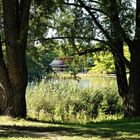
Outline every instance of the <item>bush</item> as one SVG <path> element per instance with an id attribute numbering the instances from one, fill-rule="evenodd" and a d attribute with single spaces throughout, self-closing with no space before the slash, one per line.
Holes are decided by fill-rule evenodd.
<path id="1" fill-rule="evenodd" d="M 121 112 L 122 112 L 122 103 L 120 97 L 117 92 L 117 88 L 114 88 L 108 87 L 104 89 L 104 93 L 107 93 L 104 95 L 104 99 L 102 103 L 102 110 L 106 115 L 110 114 L 112 115 L 117 114 Z"/>
<path id="2" fill-rule="evenodd" d="M 108 87 L 100 89 L 101 88 L 95 90 L 91 87 L 83 88 L 78 81 L 70 80 L 50 80 L 48 81 L 43 81 L 37 84 L 38 83 L 33 83 L 28 86 L 27 91 L 27 112 L 29 117 L 31 118 L 49 121 L 53 121 L 77 123 L 85 123 L 89 121 L 92 121 L 94 117 L 95 119 L 100 114 L 112 114 L 120 113 L 121 111 L 122 106 L 121 105 L 121 101 L 116 91 L 115 85 L 113 86 Z"/>

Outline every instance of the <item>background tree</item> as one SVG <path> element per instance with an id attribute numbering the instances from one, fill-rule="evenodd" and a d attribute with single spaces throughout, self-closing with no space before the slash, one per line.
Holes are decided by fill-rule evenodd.
<path id="1" fill-rule="evenodd" d="M 54 49 L 48 49 L 51 48 L 47 46 L 37 45 L 39 46 L 34 46 L 28 47 L 27 52 L 26 61 L 27 59 L 28 75 L 28 81 L 30 82 L 40 80 L 44 78 L 47 78 L 47 75 L 51 72 L 52 72 L 50 65 L 50 64 L 53 60 L 53 59 L 58 57 L 58 54 L 56 50 Z"/>
<path id="2" fill-rule="evenodd" d="M 114 62 L 116 69 L 118 87 L 120 95 L 124 95 L 123 94 L 128 92 L 128 85 L 126 77 L 126 73 L 125 64 L 129 65 L 129 64 L 128 60 L 124 57 L 123 52 L 123 42 L 122 38 L 116 36 L 119 36 L 115 34 L 114 35 L 115 29 L 117 32 L 116 26 L 117 24 L 113 18 L 110 19 L 109 10 L 111 11 L 111 7 L 105 7 L 105 4 L 106 5 L 104 1 L 97 2 L 89 2 L 87 7 L 83 10 L 84 6 L 82 2 L 80 3 L 79 4 L 78 1 L 74 3 L 64 3 L 66 6 L 65 10 L 64 10 L 57 15 L 55 20 L 56 22 L 55 26 L 58 31 L 58 36 L 65 36 L 67 37 L 66 41 L 69 42 L 74 51 L 78 53 L 79 55 L 82 54 L 91 53 L 98 49 L 97 45 L 93 45 L 93 40 L 100 41 L 100 42 L 105 44 L 106 45 L 102 45 L 102 51 L 104 48 L 109 49 L 112 53 L 114 57 Z M 121 8 L 118 10 L 122 12 L 121 16 L 123 17 L 123 11 L 125 10 L 123 6 L 122 10 Z M 129 24 L 123 19 L 122 22 L 125 25 Z M 129 13 L 130 17 L 132 14 Z M 105 46 L 109 46 L 109 48 L 106 48 L 107 47 Z M 114 49 L 117 47 L 119 49 Z M 122 5 L 126 7 L 124 4 Z M 63 30 L 59 29 L 63 28 Z"/>
<path id="3" fill-rule="evenodd" d="M 136 11 L 135 9 L 136 17 L 134 21 L 135 21 L 136 25 L 133 31 L 135 34 L 135 36 L 132 35 L 134 34 L 130 34 L 130 30 L 126 29 L 124 25 L 127 25 L 124 23 L 128 23 L 128 20 L 125 20 L 122 15 L 124 8 L 121 7 L 124 5 L 123 1 L 108 1 L 106 7 L 104 8 L 108 11 L 107 16 L 105 13 L 99 14 L 97 14 L 97 10 L 93 10 L 92 7 L 99 4 L 103 6 L 103 1 L 95 1 L 89 2 L 91 1 L 84 2 L 80 0 L 78 0 L 78 4 L 86 10 L 89 16 L 91 16 L 96 26 L 101 32 L 102 33 L 105 40 L 108 40 L 111 51 L 115 57 L 116 67 L 116 71 L 121 72 L 121 71 L 124 66 L 118 65 L 119 61 L 117 61 L 121 58 L 125 64 L 129 67 L 128 62 L 125 58 L 121 48 L 123 48 L 122 43 L 125 43 L 124 42 L 128 45 L 130 52 L 131 57 L 130 60 L 130 72 L 129 85 L 128 85 L 126 79 L 125 85 L 126 89 L 124 93 L 119 92 L 121 97 L 122 97 L 124 105 L 124 112 L 126 117 L 135 116 L 139 116 L 140 108 L 139 99 L 140 101 L 139 90 L 140 78 L 138 72 L 140 68 L 139 57 L 139 51 L 140 53 L 139 44 L 139 16 L 138 17 L 140 9 L 139 11 L 140 6 L 139 4 L 139 0 L 136 1 Z M 101 16 L 103 15 L 109 19 L 109 24 L 113 27 L 108 30 L 105 25 L 109 25 L 107 24 L 103 24 Z M 132 7 L 132 4 L 127 1 L 126 0 L 127 8 L 125 15 L 126 15 L 130 12 L 127 11 L 130 11 L 129 7 Z M 124 70 L 124 74 L 120 73 L 124 76 L 126 75 L 125 68 Z M 120 84 L 120 80 L 118 80 L 118 84 L 119 84 Z M 119 85 L 118 85 L 119 89 L 120 90 L 121 90 Z M 133 28 L 134 24 L 131 24 L 132 26 Z M 133 20 L 134 19 L 132 17 L 131 20 Z M 123 79 L 122 81 L 121 79 L 122 83 L 123 85 Z M 113 35 L 113 39 L 112 37 L 111 35 Z M 120 64 L 124 65 L 123 63 Z M 132 22 L 129 23 L 133 23 L 133 21 Z M 117 32 L 120 31 L 119 33 Z M 118 73 L 117 74 L 118 77 Z"/>
<path id="4" fill-rule="evenodd" d="M 117 79 L 119 93 L 123 100 L 124 106 L 124 113 L 126 117 L 135 116 L 139 116 L 139 104 L 138 102 L 139 98 L 138 86 L 136 86 L 139 82 L 138 78 L 134 77 L 138 74 L 139 67 L 138 58 L 138 56 L 132 56 L 137 53 L 134 51 L 131 51 L 136 47 L 131 47 L 134 46 L 138 46 L 137 41 L 138 43 L 138 35 L 139 23 L 138 16 L 137 16 L 139 12 L 139 4 L 137 0 L 136 19 L 134 19 L 134 8 L 132 5 L 133 2 L 128 1 L 112 1 L 108 0 L 106 5 L 106 1 L 102 0 L 103 1 L 84 1 L 78 0 L 71 3 L 70 1 L 62 3 L 68 5 L 71 13 L 72 12 L 75 17 L 75 18 L 72 18 L 72 22 L 66 22 L 66 24 L 62 23 L 63 27 L 63 33 L 61 32 L 63 35 L 66 33 L 70 39 L 69 42 L 71 42 L 74 47 L 75 51 L 79 52 L 80 48 L 79 47 L 77 48 L 75 44 L 78 42 L 75 35 L 80 35 L 76 31 L 80 29 L 81 28 L 75 28 L 73 27 L 78 27 L 74 20 L 75 19 L 79 22 L 82 27 L 85 27 L 79 19 L 77 15 L 79 14 L 82 19 L 86 18 L 86 24 L 90 25 L 88 21 L 92 22 L 92 28 L 90 31 L 94 30 L 96 32 L 90 36 L 88 36 L 88 38 L 92 38 L 93 40 L 97 40 L 108 45 L 109 49 L 113 55 Z M 128 45 L 130 52 L 131 57 L 130 62 L 125 58 L 124 53 L 124 42 Z M 129 82 L 127 81 L 126 74 L 126 65 L 130 70 L 130 78 Z M 82 43 L 86 41 L 83 41 L 84 38 L 80 36 L 79 38 L 82 39 Z M 67 27 L 65 31 L 64 24 L 65 26 L 70 28 L 68 28 Z M 84 28 L 81 30 L 83 31 L 86 29 Z M 136 23 L 136 27 L 135 27 L 134 23 Z M 86 46 L 84 50 L 87 50 Z M 73 8 L 73 6 L 75 7 L 77 8 Z M 68 13 L 66 10 L 66 14 Z M 86 35 L 86 31 L 84 35 Z M 82 49 L 84 48 L 82 45 Z M 136 48 L 137 52 L 138 54 L 138 51 Z M 57 34 L 60 34 L 60 30 L 59 33 Z M 82 31 L 81 34 L 83 33 Z M 134 35 L 135 32 L 135 37 Z"/>

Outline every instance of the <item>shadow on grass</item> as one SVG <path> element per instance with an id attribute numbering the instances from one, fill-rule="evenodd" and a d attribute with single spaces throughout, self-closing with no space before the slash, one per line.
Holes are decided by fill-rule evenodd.
<path id="1" fill-rule="evenodd" d="M 74 136 L 78 136 L 83 138 L 87 138 L 98 137 L 105 139 L 106 138 L 110 138 L 110 140 L 140 140 L 140 122 L 138 121 L 132 121 L 128 122 L 108 122 L 96 123 L 84 125 L 72 125 L 64 124 L 56 126 L 47 126 L 43 127 L 29 126 L 16 126 L 4 125 L 0 125 L 0 137 L 16 137 L 14 138 L 22 137 L 35 138 L 39 138 L 43 137 L 46 138 L 63 136 L 67 136 L 71 137 Z"/>

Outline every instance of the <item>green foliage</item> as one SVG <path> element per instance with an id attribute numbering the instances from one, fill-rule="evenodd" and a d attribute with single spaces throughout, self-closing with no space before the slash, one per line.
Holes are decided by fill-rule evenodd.
<path id="1" fill-rule="evenodd" d="M 94 73 L 110 74 L 115 73 L 115 68 L 114 63 L 113 56 L 110 52 L 106 51 L 107 52 L 100 51 L 102 52 L 95 52 L 97 53 L 93 55 L 94 64 L 94 68 L 93 66 L 92 68 L 89 72 L 90 74 L 92 73 L 96 74 Z M 130 54 L 127 46 L 124 46 L 124 55 L 129 61 L 130 59 Z"/>
<path id="2" fill-rule="evenodd" d="M 52 80 L 48 81 L 43 81 L 37 84 L 33 83 L 27 87 L 27 109 L 28 115 L 29 117 L 38 119 L 42 120 L 53 121 L 66 122 L 70 122 L 85 123 L 91 121 L 95 118 L 103 114 L 109 115 L 107 114 L 109 114 L 113 115 L 119 113 L 121 113 L 122 110 L 121 101 L 116 89 L 115 85 L 110 86 L 112 87 L 101 88 L 99 87 L 98 89 L 94 90 L 92 87 L 84 88 L 82 86 L 79 82 L 72 80 Z"/>
<path id="3" fill-rule="evenodd" d="M 95 58 L 93 58 L 94 60 L 94 65 L 96 66 L 92 67 L 92 69 L 88 72 L 91 73 L 104 73 L 102 74 L 110 73 L 114 73 L 115 71 L 113 60 L 113 57 L 111 53 L 107 52 L 100 52 L 96 53 L 93 57 Z"/>
<path id="4" fill-rule="evenodd" d="M 72 60 L 68 62 L 68 66 L 69 66 L 68 70 L 75 80 L 77 78 L 77 74 L 81 72 L 83 73 L 88 71 L 87 70 L 90 68 L 90 65 L 88 65 L 89 63 L 87 61 L 87 57 L 85 56 L 80 56 L 76 55 L 71 59 Z"/>
<path id="5" fill-rule="evenodd" d="M 130 55 L 129 48 L 126 44 L 124 47 L 124 55 L 130 62 Z"/>
<path id="6" fill-rule="evenodd" d="M 28 48 L 27 55 L 27 65 L 28 69 L 29 81 L 41 79 L 44 77 L 46 77 L 51 69 L 49 65 L 52 61 L 57 55 L 55 52 L 48 49 L 47 46 L 43 46 L 39 45 L 41 46 L 33 46 L 30 48 Z"/>
<path id="7" fill-rule="evenodd" d="M 117 89 L 115 88 L 110 87 L 112 86 L 112 84 L 109 88 L 109 86 L 103 89 L 103 92 L 107 94 L 104 95 L 104 99 L 102 103 L 102 108 L 103 112 L 107 115 L 110 114 L 114 115 L 112 114 L 120 113 L 122 110 L 122 104 L 120 98 L 117 93 Z"/>

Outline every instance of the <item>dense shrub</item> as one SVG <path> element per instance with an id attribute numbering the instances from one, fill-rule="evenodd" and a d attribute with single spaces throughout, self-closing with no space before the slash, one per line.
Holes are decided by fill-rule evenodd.
<path id="1" fill-rule="evenodd" d="M 83 88 L 79 82 L 78 81 L 70 80 L 50 80 L 48 81 L 43 81 L 39 83 L 35 83 L 29 84 L 28 88 L 27 89 L 27 112 L 29 117 L 44 120 L 50 121 L 71 122 L 85 123 L 85 122 L 93 120 L 101 114 L 106 114 L 106 115 L 110 114 L 115 115 L 113 114 L 121 113 L 121 101 L 118 95 L 115 85 L 112 85 L 108 87 L 95 89 L 91 86 Z"/>

